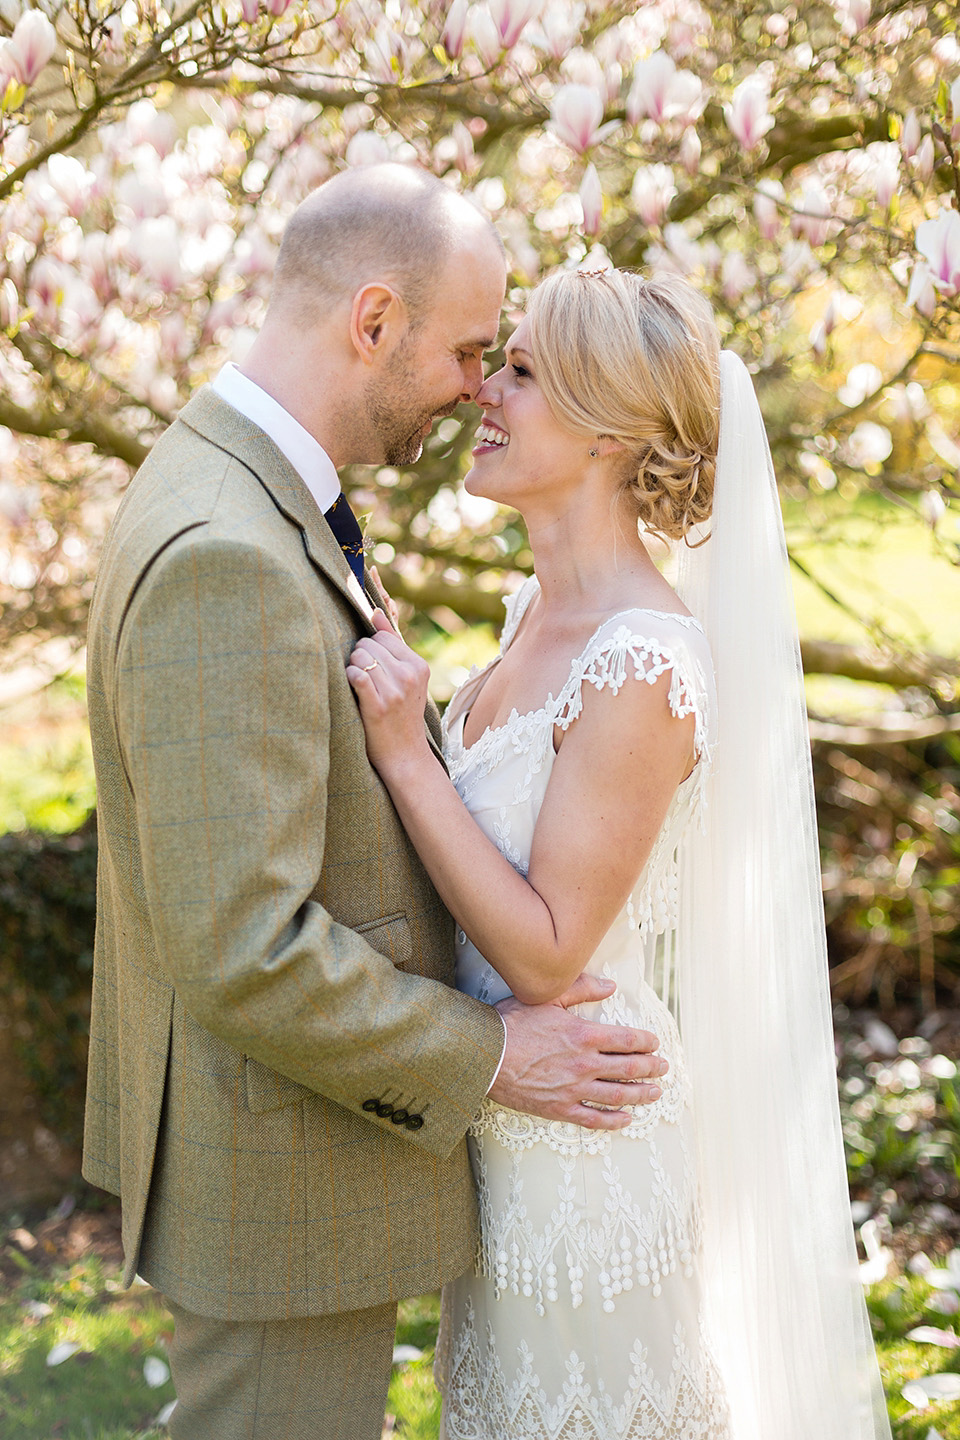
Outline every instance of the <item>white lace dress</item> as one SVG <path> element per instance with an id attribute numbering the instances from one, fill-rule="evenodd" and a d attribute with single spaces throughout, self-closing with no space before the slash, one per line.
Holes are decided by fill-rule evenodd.
<path id="1" fill-rule="evenodd" d="M 698 765 L 677 791 L 636 890 L 596 951 L 587 969 L 617 981 L 613 997 L 580 1013 L 653 1030 L 670 1065 L 658 1102 L 637 1109 L 631 1125 L 613 1134 L 517 1113 L 487 1101 L 468 1136 L 482 1210 L 476 1271 L 445 1287 L 436 1372 L 444 1400 L 444 1440 L 729 1440 L 726 1402 L 701 1313 L 699 1201 L 691 1129 L 690 1088 L 671 1000 L 671 942 L 677 914 L 677 844 L 685 826 L 698 823 L 716 721 L 712 669 L 706 638 L 694 620 L 638 608 L 613 616 L 593 634 L 559 694 L 537 711 L 511 718 L 464 748 L 463 722 L 488 671 L 472 675 L 450 703 L 445 722 L 445 754 L 455 786 L 475 820 L 521 874 L 527 871 L 534 829 L 555 756 L 552 731 L 570 726 L 580 712 L 584 684 L 613 689 L 670 675 L 669 701 L 674 715 L 695 715 Z M 494 1003 L 510 991 L 462 932 L 457 937 L 457 984 L 461 990 Z M 500 654 L 509 646 L 538 584 L 532 578 L 508 604 Z"/>

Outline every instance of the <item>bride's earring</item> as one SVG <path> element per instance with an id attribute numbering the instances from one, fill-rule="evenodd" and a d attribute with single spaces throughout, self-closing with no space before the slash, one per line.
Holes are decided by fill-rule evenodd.
<path id="1" fill-rule="evenodd" d="M 588 451 L 591 458 L 597 458 L 598 452 L 597 448 L 592 448 Z"/>

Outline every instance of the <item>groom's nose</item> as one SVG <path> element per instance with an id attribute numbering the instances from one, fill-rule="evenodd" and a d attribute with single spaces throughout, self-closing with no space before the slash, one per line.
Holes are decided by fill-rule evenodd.
<path id="1" fill-rule="evenodd" d="M 460 397 L 462 401 L 473 401 L 484 383 L 484 375 L 482 359 L 478 354 L 466 357 L 462 362 L 461 367 L 463 388 Z"/>

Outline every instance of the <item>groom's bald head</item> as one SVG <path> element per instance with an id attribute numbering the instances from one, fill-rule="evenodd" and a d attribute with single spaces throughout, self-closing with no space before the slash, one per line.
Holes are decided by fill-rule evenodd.
<path id="1" fill-rule="evenodd" d="M 437 281 L 455 255 L 479 247 L 502 246 L 495 230 L 473 205 L 426 171 L 399 164 L 383 164 L 342 172 L 313 192 L 298 208 L 286 226 L 274 275 L 270 309 L 281 312 L 285 323 L 301 327 L 314 325 L 336 305 L 349 301 L 365 285 L 378 282 L 391 286 L 403 300 L 414 329 L 428 312 Z"/>

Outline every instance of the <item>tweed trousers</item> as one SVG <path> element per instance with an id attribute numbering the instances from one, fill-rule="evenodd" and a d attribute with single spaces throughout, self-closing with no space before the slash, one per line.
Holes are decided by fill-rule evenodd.
<path id="1" fill-rule="evenodd" d="M 397 1307 L 392 1302 L 363 1310 L 300 1319 L 256 1322 L 210 1320 L 165 1300 L 176 1322 L 169 1358 L 178 1401 L 168 1426 L 171 1440 L 380 1440 L 392 1359 Z"/>

